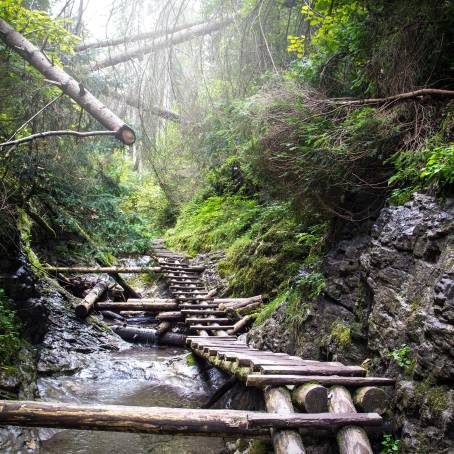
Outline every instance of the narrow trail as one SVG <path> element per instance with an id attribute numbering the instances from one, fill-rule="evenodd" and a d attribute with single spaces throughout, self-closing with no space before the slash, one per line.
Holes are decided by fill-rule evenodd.
<path id="1" fill-rule="evenodd" d="M 271 436 L 275 452 L 297 454 L 306 452 L 303 441 L 305 432 L 335 433 L 340 454 L 365 454 L 373 452 L 366 430 L 369 426 L 380 429 L 386 394 L 380 386 L 394 386 L 394 379 L 367 376 L 365 368 L 334 362 L 308 360 L 286 354 L 260 350 L 250 347 L 235 335 L 244 329 L 251 320 L 249 313 L 262 305 L 261 297 L 235 298 L 215 298 L 215 292 L 206 290 L 201 275 L 202 267 L 192 265 L 188 258 L 167 249 L 160 239 L 153 243 L 152 255 L 158 263 L 152 271 L 162 273 L 172 298 L 166 300 L 148 299 L 131 299 L 122 303 L 96 303 L 94 296 L 85 307 L 88 313 L 94 306 L 99 310 L 112 310 L 153 311 L 159 323 L 156 330 L 118 326 L 112 329 L 127 340 L 148 340 L 175 345 L 185 345 L 196 355 L 247 386 L 263 389 L 267 413 L 249 411 L 100 405 L 95 406 L 40 402 L 0 401 L 0 424 L 163 434 L 201 434 L 209 436 L 258 437 Z M 172 328 L 183 325 L 190 335 L 172 333 Z"/>

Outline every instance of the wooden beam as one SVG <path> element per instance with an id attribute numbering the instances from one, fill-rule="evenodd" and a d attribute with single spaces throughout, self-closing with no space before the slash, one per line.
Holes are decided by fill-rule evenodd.
<path id="1" fill-rule="evenodd" d="M 367 434 L 363 428 L 352 424 L 339 430 L 336 436 L 337 442 L 338 442 L 339 454 L 350 454 L 354 453 L 369 454 L 374 454 L 368 438 Z M 356 414 L 356 410 L 352 401 L 350 393 L 345 387 L 337 385 L 331 388 L 328 395 L 329 400 L 328 404 L 329 410 L 332 414 Z"/>
<path id="2" fill-rule="evenodd" d="M 358 377 L 310 375 L 312 376 L 296 375 L 270 375 L 252 374 L 247 376 L 246 385 L 262 388 L 269 385 L 296 385 L 313 382 L 328 386 L 333 385 L 342 385 L 350 387 L 373 386 L 392 386 L 396 383 L 394 379 L 379 377 Z"/>
<path id="3" fill-rule="evenodd" d="M 48 266 L 43 268 L 45 271 L 59 273 L 91 273 L 95 274 L 106 273 L 126 273 L 137 274 L 156 272 L 160 272 L 162 268 L 158 267 L 104 267 L 58 267 Z"/>
<path id="4" fill-rule="evenodd" d="M 109 286 L 108 282 L 104 281 L 101 281 L 96 284 L 84 298 L 80 303 L 75 306 L 75 313 L 78 317 L 83 318 L 87 316 L 93 308 L 96 301 L 98 301 L 107 290 Z"/>
<path id="5" fill-rule="evenodd" d="M 153 312 L 170 311 L 178 308 L 178 303 L 164 300 L 161 302 L 157 301 L 148 303 L 112 302 L 103 302 L 95 304 L 98 310 L 125 311 L 142 311 Z"/>
<path id="6" fill-rule="evenodd" d="M 27 427 L 47 427 L 86 430 L 105 430 L 123 432 L 164 434 L 201 434 L 214 436 L 233 435 L 245 435 L 249 436 L 264 435 L 269 428 L 284 429 L 345 427 L 352 424 L 357 425 L 372 426 L 381 424 L 382 418 L 376 414 L 363 414 L 339 415 L 327 413 L 313 414 L 294 413 L 290 414 L 276 414 L 260 412 L 251 412 L 236 410 L 215 410 L 183 409 L 159 407 L 137 407 L 113 405 L 80 405 L 68 403 L 0 400 L 0 424 Z"/>

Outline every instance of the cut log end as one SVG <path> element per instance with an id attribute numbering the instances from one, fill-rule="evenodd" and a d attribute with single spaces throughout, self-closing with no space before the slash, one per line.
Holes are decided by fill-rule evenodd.
<path id="1" fill-rule="evenodd" d="M 116 137 L 126 145 L 132 145 L 136 141 L 136 137 L 134 132 L 130 127 L 125 124 L 117 131 L 116 136 Z"/>
<path id="2" fill-rule="evenodd" d="M 383 389 L 373 386 L 366 386 L 368 387 L 363 387 L 356 390 L 353 400 L 355 405 L 360 411 L 369 413 L 370 412 L 378 413 L 382 415 L 385 411 L 386 405 L 387 400 L 385 391 Z"/>
<path id="3" fill-rule="evenodd" d="M 320 413 L 328 411 L 328 392 L 326 388 L 320 384 L 310 383 L 309 383 L 296 387 L 292 394 L 292 399 L 296 404 L 302 408 L 308 413 Z"/>

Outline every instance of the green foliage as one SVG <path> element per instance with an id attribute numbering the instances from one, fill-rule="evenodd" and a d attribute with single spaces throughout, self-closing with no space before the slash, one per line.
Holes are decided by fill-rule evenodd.
<path id="1" fill-rule="evenodd" d="M 447 189 L 454 183 L 454 143 L 440 144 L 430 144 L 415 151 L 402 151 L 395 154 L 390 160 L 396 168 L 396 172 L 389 180 L 390 185 L 400 184 L 402 186 L 395 189 L 392 193 L 391 201 L 398 204 L 406 201 L 413 192 L 424 190 L 431 190 L 437 192 Z"/>
<path id="2" fill-rule="evenodd" d="M 390 352 L 386 355 L 401 367 L 405 367 L 405 368 L 413 366 L 416 360 L 410 358 L 411 350 L 407 344 L 403 344 L 401 347 Z"/>
<path id="3" fill-rule="evenodd" d="M 400 441 L 399 439 L 395 439 L 391 434 L 384 434 L 383 437 L 381 444 L 382 448 L 380 452 L 380 454 L 394 454 L 400 452 Z"/>
<path id="4" fill-rule="evenodd" d="M 332 324 L 331 329 L 331 337 L 342 350 L 346 350 L 350 346 L 351 342 L 351 327 L 346 325 L 341 321 L 337 321 Z"/>
<path id="5" fill-rule="evenodd" d="M 0 368 L 1 368 L 13 365 L 15 357 L 23 343 L 20 333 L 20 327 L 17 321 L 15 311 L 12 310 L 10 302 L 6 296 L 4 290 L 0 288 Z"/>
<path id="6" fill-rule="evenodd" d="M 237 196 L 229 196 L 225 197 L 213 196 L 201 202 L 195 201 L 186 206 L 178 219 L 176 226 L 167 233 L 167 242 L 170 246 L 185 250 L 192 255 L 202 252 L 220 250 L 227 247 L 236 239 L 249 229 L 260 210 L 259 206 L 255 200 Z"/>

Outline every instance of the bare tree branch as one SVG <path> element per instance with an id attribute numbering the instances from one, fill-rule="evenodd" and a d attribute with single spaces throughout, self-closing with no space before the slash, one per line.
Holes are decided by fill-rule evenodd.
<path id="1" fill-rule="evenodd" d="M 36 139 L 44 138 L 54 136 L 74 136 L 83 138 L 93 136 L 115 136 L 117 131 L 96 131 L 82 132 L 70 130 L 57 130 L 55 131 L 47 131 L 38 133 L 22 138 L 0 143 L 0 148 L 8 146 L 12 146 L 23 143 L 32 141 Z"/>
<path id="2" fill-rule="evenodd" d="M 454 91 L 450 90 L 436 89 L 426 88 L 382 98 L 357 99 L 345 98 L 333 98 L 326 101 L 341 105 L 353 106 L 358 105 L 379 105 L 394 102 L 398 102 L 425 96 L 432 96 L 454 98 Z"/>

